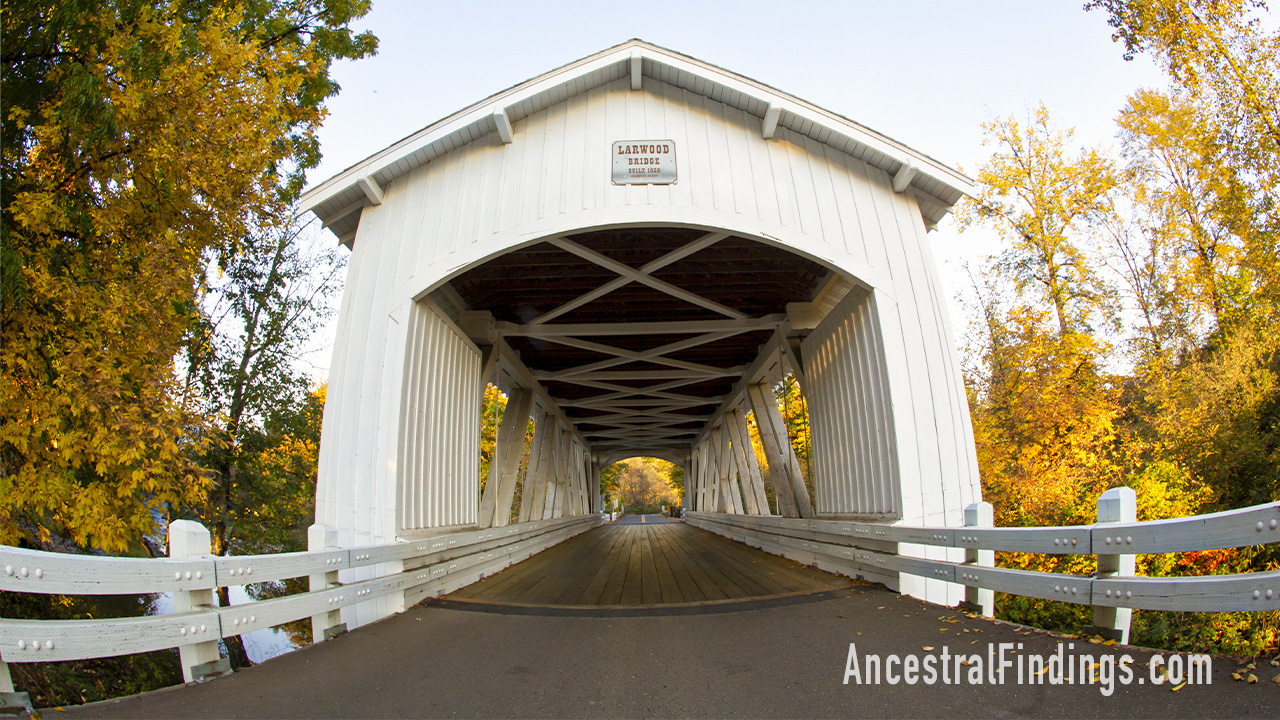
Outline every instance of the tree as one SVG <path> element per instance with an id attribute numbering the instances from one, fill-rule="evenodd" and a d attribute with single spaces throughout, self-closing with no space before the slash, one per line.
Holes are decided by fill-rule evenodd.
<path id="1" fill-rule="evenodd" d="M 211 252 L 198 305 L 199 318 L 185 355 L 187 369 L 184 395 L 191 396 L 209 420 L 211 441 L 201 463 L 210 470 L 208 498 L 192 508 L 210 529 L 214 555 L 270 553 L 305 549 L 305 525 L 300 525 L 299 508 L 311 509 L 315 491 L 314 457 L 298 457 L 298 453 L 318 452 L 318 424 L 324 407 L 309 393 L 310 381 L 299 365 L 307 344 L 333 314 L 332 298 L 338 290 L 346 259 L 338 247 L 314 236 L 317 226 L 296 220 L 277 226 L 266 226 L 244 238 L 235 252 Z M 250 664 L 238 637 L 229 637 L 226 644 L 236 667 Z M 315 422 L 315 442 L 306 442 L 308 419 Z M 282 472 L 281 462 L 292 464 L 305 473 Z M 230 604 L 227 588 L 218 588 L 221 604 Z M 265 528 L 268 518 L 279 524 Z"/>
<path id="2" fill-rule="evenodd" d="M 674 466 L 669 462 L 654 458 L 635 457 L 624 460 L 616 464 L 619 469 L 616 479 L 620 499 L 629 512 L 640 514 L 658 512 L 662 505 L 671 506 L 680 504 L 680 497 L 671 484 L 670 477 Z"/>
<path id="3" fill-rule="evenodd" d="M 480 445 L 480 467 L 479 488 L 482 495 L 484 486 L 488 478 L 490 465 L 496 449 L 496 438 L 507 403 L 507 397 L 494 383 L 488 383 L 483 394 L 481 412 Z"/>
<path id="4" fill-rule="evenodd" d="M 1117 389 L 1098 368 L 1105 348 L 1085 333 L 1060 334 L 1051 330 L 1050 312 L 1021 304 L 1006 306 L 989 287 L 983 298 L 980 347 L 970 349 L 982 356 L 967 374 L 966 380 L 985 498 L 997 508 L 997 526 L 1046 526 L 1089 522 L 1089 501 L 1119 479 L 1119 471 L 1113 460 L 1116 418 L 1119 412 Z"/>
<path id="5" fill-rule="evenodd" d="M 810 497 L 815 497 L 814 479 L 812 475 L 811 436 L 807 404 L 800 386 L 793 373 L 788 373 L 774 388 L 775 398 L 784 423 L 793 452 L 796 457 L 808 490 Z"/>
<path id="6" fill-rule="evenodd" d="M 1087 222 L 1107 208 L 1106 198 L 1119 181 L 1112 163 L 1097 149 L 1088 149 L 1072 155 L 1068 147 L 1074 131 L 1057 129 L 1046 107 L 1039 105 L 1024 126 L 1014 117 L 986 122 L 984 145 L 995 145 L 996 151 L 977 176 L 978 197 L 964 203 L 959 214 L 962 229 L 978 222 L 990 223 L 1010 245 L 999 260 L 999 270 L 1012 279 L 1020 291 L 1035 291 L 1053 307 L 1060 334 L 1082 329 L 1106 306 L 1110 293 L 1087 257 L 1079 236 Z"/>
<path id="7" fill-rule="evenodd" d="M 1273 328 L 1280 317 L 1280 276 L 1277 272 L 1277 139 L 1279 36 L 1257 21 L 1265 5 L 1239 0 L 1100 0 L 1085 7 L 1106 9 L 1128 56 L 1147 51 L 1170 73 L 1169 90 L 1138 90 L 1117 118 L 1124 166 L 1117 171 L 1102 153 L 1068 157 L 1048 132 L 1012 132 L 1006 120 L 988 126 L 997 152 L 978 177 L 982 195 L 964 219 L 995 221 L 1013 245 L 975 286 L 980 319 L 972 324 L 965 371 L 985 498 L 996 506 L 997 525 L 1090 523 L 1098 494 L 1121 483 L 1138 490 L 1139 520 L 1158 520 L 1280 499 L 1280 346 Z M 1192 614 L 1137 612 L 1133 637 L 1142 644 L 1173 649 L 1238 653 L 1273 652 L 1280 635 L 1276 613 Z M 1274 569 L 1277 551 L 1266 548 L 1141 557 L 1138 574 L 1158 575 L 1237 573 Z M 1088 618 L 1075 606 L 1001 595 L 996 612 L 1003 617 L 1043 627 L 1074 630 Z M 1113 319 L 1134 352 L 1131 373 L 1108 375 L 1101 367 L 1123 367 L 1085 319 L 1113 311 L 1111 287 L 1126 303 Z M 997 562 L 1006 567 L 1087 574 L 1094 570 L 1090 559 L 1000 552 Z M 1071 231 L 1040 233 L 1066 238 L 1067 248 L 1033 240 L 1047 215 Z M 1066 303 L 1050 281 L 1065 265 Z M 1070 261 L 1055 266 L 1050 249 Z"/>
<path id="8" fill-rule="evenodd" d="M 260 542 L 257 516 L 244 516 L 276 501 L 278 487 L 266 494 L 255 492 L 264 454 L 275 449 L 267 439 L 272 426 L 288 425 L 312 398 L 308 397 L 311 382 L 299 366 L 308 344 L 333 313 L 332 299 L 338 291 L 346 259 L 340 250 L 309 233 L 316 225 L 294 221 L 284 225 L 265 227 L 245 238 L 235 254 L 223 251 L 210 257 L 198 310 L 200 318 L 186 351 L 187 379 L 183 395 L 194 395 L 205 415 L 214 419 L 217 440 L 204 459 L 212 472 L 208 502 L 201 505 L 202 517 L 210 527 L 214 554 L 278 552 L 280 542 Z"/>
<path id="9" fill-rule="evenodd" d="M 1212 110 L 1263 147 L 1280 148 L 1280 78 L 1277 74 L 1280 33 L 1266 34 L 1258 14 L 1268 9 L 1264 0 L 1092 0 L 1084 7 L 1104 10 L 1114 31 L 1112 39 L 1124 43 L 1124 59 L 1131 60 L 1140 52 L 1152 52 L 1173 80 L 1212 106 Z"/>
<path id="10" fill-rule="evenodd" d="M 1280 303 L 1280 270 L 1280 206 L 1273 190 L 1280 185 L 1280 30 L 1261 21 L 1268 6 L 1259 0 L 1093 0 L 1084 7 L 1106 11 L 1114 39 L 1124 44 L 1124 58 L 1131 59 L 1139 53 L 1150 53 L 1173 80 L 1175 100 L 1186 104 L 1182 117 L 1191 117 L 1193 130 L 1202 136 L 1197 142 L 1214 161 L 1208 170 L 1219 185 L 1210 199 L 1216 223 L 1237 236 L 1254 300 L 1269 305 L 1273 314 Z"/>
<path id="11" fill-rule="evenodd" d="M 1191 100 L 1178 96 L 1141 89 L 1132 96 L 1118 119 L 1126 156 L 1134 173 L 1134 185 L 1139 189 L 1134 210 L 1141 214 L 1156 235 L 1156 246 L 1168 256 L 1168 273 L 1183 295 L 1189 297 L 1192 313 L 1206 308 L 1208 317 L 1194 324 L 1212 330 L 1237 317 L 1253 295 L 1243 240 L 1233 231 L 1229 208 L 1238 202 L 1237 183 L 1210 126 Z"/>
<path id="12" fill-rule="evenodd" d="M 0 542 L 43 542 L 57 535 L 112 552 L 127 551 L 156 526 L 153 511 L 200 502 L 210 482 L 195 460 L 208 445 L 211 428 L 178 388 L 173 359 L 192 336 L 206 253 L 234 255 L 253 229 L 270 224 L 302 186 L 304 170 L 319 162 L 316 135 L 325 100 L 339 89 L 327 73 L 333 60 L 368 55 L 377 43 L 369 33 L 355 34 L 348 25 L 368 10 L 368 0 L 260 0 L 245 4 L 5 0 L 3 16 L 3 136 L 0 140 L 0 456 Z"/>

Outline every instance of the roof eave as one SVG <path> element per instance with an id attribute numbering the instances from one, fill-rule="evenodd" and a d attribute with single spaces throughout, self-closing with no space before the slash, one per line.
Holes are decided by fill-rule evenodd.
<path id="1" fill-rule="evenodd" d="M 961 196 L 974 194 L 973 180 L 952 168 L 889 137 L 832 112 L 758 82 L 688 56 L 638 40 L 631 40 L 561 67 L 493 95 L 432 124 L 357 163 L 305 192 L 300 199 L 301 209 L 315 213 L 327 226 L 374 202 L 376 189 L 360 190 L 361 179 L 381 186 L 431 161 L 428 150 L 436 144 L 438 156 L 500 129 L 501 113 L 511 122 L 525 115 L 509 116 L 510 112 L 520 104 L 585 77 L 610 78 L 614 74 L 629 72 L 632 57 L 640 57 L 650 72 L 662 66 L 703 79 L 752 102 L 757 108 L 778 108 L 778 125 L 797 132 L 817 127 L 895 161 L 885 168 L 891 175 L 909 166 L 917 169 L 908 186 L 918 195 L 923 194 L 945 214 Z M 924 187 L 931 179 L 947 190 L 945 196 Z M 560 103 L 575 92 L 555 100 Z M 754 114 L 763 117 L 766 109 Z M 582 86 L 577 93 L 591 88 Z"/>

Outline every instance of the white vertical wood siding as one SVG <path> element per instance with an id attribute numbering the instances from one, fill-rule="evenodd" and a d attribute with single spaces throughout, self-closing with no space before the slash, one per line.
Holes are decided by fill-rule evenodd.
<path id="1" fill-rule="evenodd" d="M 856 287 L 830 314 L 826 320 L 805 339 L 802 350 L 806 383 L 803 388 L 809 412 L 815 491 L 815 510 L 818 516 L 881 516 L 896 520 L 900 515 L 899 475 L 893 411 L 881 333 L 870 293 Z"/>
<path id="2" fill-rule="evenodd" d="M 478 503 L 480 403 L 480 352 L 427 303 L 415 303 L 410 316 L 403 386 L 403 401 L 400 428 L 400 463 L 398 505 L 401 531 L 477 523 Z"/>
<path id="3" fill-rule="evenodd" d="M 457 273 L 488 258 L 552 235 L 612 225 L 676 225 L 725 230 L 791 249 L 843 271 L 873 290 L 888 377 L 900 479 L 898 510 L 904 523 L 962 525 L 962 507 L 979 498 L 978 477 L 967 407 L 943 297 L 915 194 L 893 192 L 888 173 L 806 136 L 780 127 L 773 141 L 761 138 L 758 116 L 646 76 L 642 91 L 631 91 L 626 79 L 599 86 L 515 121 L 513 143 L 503 145 L 495 134 L 485 135 L 386 185 L 382 204 L 361 210 L 335 344 L 324 424 L 316 517 L 343 530 L 343 542 L 390 540 L 400 519 L 399 410 L 404 404 L 409 309 L 412 302 Z M 676 144 L 679 182 L 668 186 L 612 186 L 610 143 L 627 139 L 671 139 Z M 479 392 L 454 406 L 459 413 L 480 402 Z M 404 508 L 405 516 L 434 521 L 420 509 Z M 436 469 L 423 465 L 427 485 Z M 835 459 L 827 472 L 840 472 Z"/>

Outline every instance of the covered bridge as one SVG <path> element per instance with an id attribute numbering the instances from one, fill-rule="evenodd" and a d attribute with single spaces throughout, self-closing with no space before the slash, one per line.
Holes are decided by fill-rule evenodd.
<path id="1" fill-rule="evenodd" d="M 981 497 L 972 433 L 947 305 L 926 235 L 971 186 L 966 176 L 871 129 L 761 83 L 664 48 L 634 39 L 521 83 L 426 127 L 311 189 L 302 201 L 352 252 L 331 366 L 322 437 L 316 520 L 337 530 L 328 543 L 347 548 L 427 538 L 450 530 L 600 513 L 599 470 L 615 460 L 638 455 L 666 458 L 686 469 L 686 508 L 703 513 L 769 514 L 765 481 L 747 435 L 746 414 L 754 411 L 779 512 L 784 517 L 850 519 L 917 526 L 960 526 L 964 507 Z M 772 385 L 790 371 L 796 375 L 810 410 L 813 494 L 807 490 L 773 398 Z M 479 482 L 481 397 L 487 381 L 510 396 L 484 493 Z M 961 586 L 902 574 L 901 590 L 938 602 L 960 600 Z M 388 596 L 343 610 L 352 626 L 381 617 L 416 599 Z M 901 554 L 961 560 L 964 551 L 901 544 Z M 528 418 L 537 430 L 527 475 L 516 478 Z M 523 482 L 522 503 L 512 508 L 517 482 Z"/>

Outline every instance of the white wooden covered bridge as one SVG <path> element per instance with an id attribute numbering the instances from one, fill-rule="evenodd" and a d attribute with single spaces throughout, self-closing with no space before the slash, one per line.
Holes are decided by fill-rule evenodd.
<path id="1" fill-rule="evenodd" d="M 926 234 L 971 186 L 961 173 L 870 129 L 766 85 L 667 49 L 633 40 L 536 77 L 428 126 L 313 188 L 302 200 L 352 251 L 331 369 L 321 448 L 316 521 L 335 528 L 339 547 L 359 547 L 461 528 L 599 512 L 598 470 L 615 460 L 638 455 L 666 458 L 686 468 L 688 510 L 769 515 L 764 485 L 746 434 L 745 413 L 755 411 L 781 515 L 955 527 L 980 492 L 971 428 L 947 308 Z M 806 490 L 770 389 L 788 371 L 798 377 L 811 414 L 813 497 Z M 510 396 L 483 498 L 478 483 L 480 398 L 487 380 Z M 521 507 L 511 509 L 526 421 L 532 414 L 537 430 Z M 942 584 L 909 581 L 903 590 L 942 602 L 959 598 Z"/>
<path id="2" fill-rule="evenodd" d="M 424 597 L 447 595 L 456 603 L 502 600 L 565 606 L 683 605 L 826 592 L 838 578 L 765 555 L 700 528 L 839 575 L 864 577 L 941 604 L 966 600 L 990 616 L 993 591 L 1094 606 L 1094 630 L 1126 641 L 1131 609 L 1216 612 L 1280 610 L 1280 571 L 1191 578 L 1133 577 L 1135 555 L 1252 546 L 1280 541 L 1280 502 L 1190 518 L 1137 523 L 1132 489 L 1110 489 L 1099 499 L 1096 525 L 991 529 L 991 506 L 982 502 L 971 428 L 947 313 L 926 233 L 970 187 L 964 176 L 884 136 L 770 87 L 663 48 L 632 40 L 524 83 L 437 122 L 311 190 L 303 200 L 352 250 L 325 406 L 316 512 L 308 553 L 213 557 L 207 529 L 183 519 L 169 525 L 169 558 L 151 560 L 71 555 L 0 546 L 0 591 L 76 595 L 171 592 L 175 612 L 146 617 L 63 620 L 0 618 L 0 710 L 15 704 L 8 665 L 104 657 L 177 647 L 186 680 L 227 672 L 218 641 L 310 617 L 316 640 L 403 610 Z M 686 524 L 602 527 L 598 471 L 612 461 L 636 455 L 664 457 L 686 468 Z M 808 404 L 812 429 L 812 494 L 782 427 L 771 385 L 794 372 Z M 992 566 L 994 550 L 1097 557 L 1094 574 L 1039 573 Z M 479 483 L 480 407 L 486 382 L 496 382 L 509 397 L 483 495 Z M 218 607 L 215 588 L 309 576 L 309 591 L 265 601 Z M 744 425 L 748 411 L 757 418 L 776 514 Z M 368 659 L 355 655 L 326 693 L 350 695 Z M 537 428 L 527 473 L 517 472 L 529 418 Z"/>

